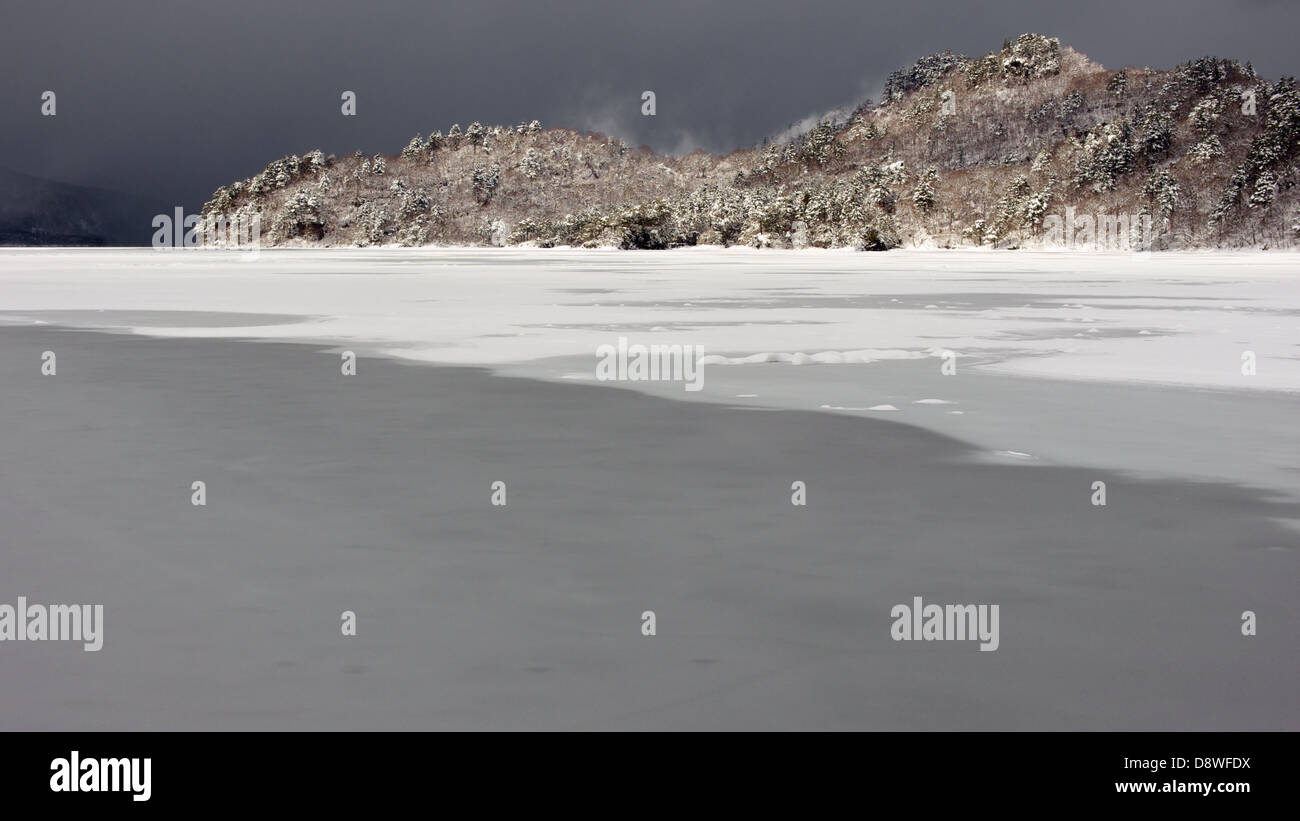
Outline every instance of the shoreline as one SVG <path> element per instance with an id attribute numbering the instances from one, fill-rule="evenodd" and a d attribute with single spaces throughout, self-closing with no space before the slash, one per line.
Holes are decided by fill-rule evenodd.
<path id="1" fill-rule="evenodd" d="M 939 360 L 926 357 L 856 363 L 795 365 L 790 363 L 703 366 L 705 390 L 691 393 L 675 382 L 597 381 L 595 374 L 598 357 L 556 356 L 517 362 L 456 365 L 405 355 L 386 342 L 303 337 L 208 336 L 215 327 L 231 331 L 260 327 L 273 318 L 279 327 L 311 324 L 321 317 L 213 312 L 165 312 L 167 320 L 188 319 L 205 332 L 192 337 L 178 336 L 181 325 L 155 333 L 138 325 L 151 312 L 120 312 L 119 325 L 87 324 L 92 315 L 105 322 L 105 313 L 65 311 L 26 312 L 51 317 L 40 325 L 5 324 L 6 313 L 0 310 L 0 327 L 59 328 L 161 340 L 214 338 L 228 341 L 308 345 L 332 353 L 351 350 L 361 359 L 381 359 L 422 367 L 477 367 L 498 375 L 567 385 L 584 384 L 679 400 L 753 409 L 788 410 L 871 418 L 917 427 L 960 440 L 982 459 L 1028 465 L 1049 464 L 1123 472 L 1137 478 L 1167 478 L 1188 481 L 1226 481 L 1282 498 L 1300 499 L 1300 472 L 1284 455 L 1300 451 L 1300 432 L 1290 425 L 1292 393 L 1263 389 L 1240 393 L 1222 387 L 1075 378 L 1059 379 L 999 370 L 996 359 L 963 363 L 960 378 L 940 378 Z M 1178 439 L 1198 443 L 1197 449 L 1165 449 L 1170 424 L 1179 430 Z M 1074 418 L 1068 436 L 1057 427 L 1038 425 L 1045 414 Z"/>
<path id="2" fill-rule="evenodd" d="M 1300 252 L 1300 243 L 1286 247 L 1213 247 L 1125 250 L 1034 247 L 998 248 L 987 246 L 946 247 L 935 245 L 922 245 L 867 251 L 847 247 L 825 247 L 809 246 L 798 248 L 758 247 L 740 244 L 679 246 L 661 249 L 622 248 L 611 245 L 593 247 L 566 245 L 544 246 L 528 243 L 499 246 L 490 244 L 476 245 L 449 245 L 431 244 L 410 246 L 394 243 L 383 244 L 335 246 L 314 244 L 261 246 L 258 251 L 319 252 L 401 252 L 405 253 L 538 251 L 561 253 L 606 253 L 659 255 L 676 253 L 725 252 L 764 254 L 809 253 L 860 256 L 923 254 L 988 254 L 1026 255 L 1039 254 L 1090 259 L 1100 256 L 1129 259 L 1151 256 L 1161 258 L 1182 256 L 1211 258 L 1217 256 L 1261 254 L 1270 255 Z M 0 252 L 19 251 L 82 252 L 203 251 L 219 255 L 229 249 L 156 247 L 148 245 L 114 246 L 0 245 Z M 235 250 L 228 253 L 236 259 L 247 251 Z"/>
<path id="3" fill-rule="evenodd" d="M 1145 385 L 1111 381 L 1061 380 L 996 371 L 981 363 L 967 364 L 953 377 L 942 376 L 938 359 L 881 360 L 867 364 L 792 365 L 785 363 L 706 366 L 702 391 L 685 391 L 681 382 L 599 381 L 594 377 L 594 359 L 563 357 L 491 368 L 495 374 L 617 389 L 679 401 L 702 402 L 746 409 L 800 411 L 874 419 L 928 430 L 959 440 L 980 458 L 999 460 L 1013 453 L 1015 465 L 1059 465 L 1121 472 L 1139 478 L 1166 478 L 1187 481 L 1228 481 L 1254 491 L 1300 501 L 1300 473 L 1289 454 L 1300 453 L 1300 433 L 1292 423 L 1295 399 L 1287 393 L 1259 391 L 1243 394 L 1224 389 L 1176 385 Z M 1169 447 L 1172 442 L 1194 443 L 1195 447 Z"/>

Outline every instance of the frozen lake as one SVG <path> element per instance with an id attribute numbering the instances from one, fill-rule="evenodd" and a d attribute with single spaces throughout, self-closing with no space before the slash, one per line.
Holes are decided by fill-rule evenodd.
<path id="1" fill-rule="evenodd" d="M 622 337 L 633 343 L 700 346 L 706 354 L 705 366 L 704 391 L 687 393 L 674 383 L 608 382 L 673 398 L 891 418 L 963 439 L 999 458 L 1123 469 L 1145 474 L 1239 482 L 1300 498 L 1300 432 L 1290 419 L 1300 392 L 1300 257 L 1286 253 L 1112 254 L 1075 255 L 1020 252 L 891 252 L 686 249 L 669 253 L 516 249 L 264 251 L 255 257 L 227 252 L 128 250 L 0 250 L 0 322 L 113 329 L 158 336 L 306 341 L 428 363 L 485 365 L 504 373 L 565 381 L 595 381 L 595 352 Z"/>
<path id="2" fill-rule="evenodd" d="M 68 322 L 122 326 L 157 335 L 332 340 L 366 343 L 393 355 L 446 364 L 496 364 L 591 353 L 613 335 L 654 335 L 655 341 L 697 344 L 717 355 L 853 352 L 932 355 L 939 349 L 998 360 L 982 369 L 1070 379 L 1112 379 L 1245 389 L 1300 390 L 1300 256 L 1284 253 L 1116 254 L 1075 255 L 1021 252 L 937 252 L 765 251 L 700 248 L 667 253 L 528 249 L 264 251 L 254 258 L 223 252 L 130 250 L 0 250 L 0 309 L 9 314 L 31 311 L 116 311 L 136 314 L 99 319 L 71 313 L 58 317 Z M 269 314 L 262 324 L 221 322 L 218 313 Z M 1258 373 L 1243 380 L 1241 355 L 1255 352 Z"/>
<path id="3" fill-rule="evenodd" d="M 1300 543 L 1295 405 L 1300 384 L 1300 266 L 1287 254 L 1075 256 L 1010 253 L 424 251 L 264 252 L 253 261 L 188 251 L 0 251 L 0 462 L 0 599 L 104 604 L 104 650 L 53 643 L 0 643 L 0 729 L 474 728 L 1300 729 L 1297 577 Z M 892 641 L 891 608 L 911 601 L 1000 604 L 1002 633 L 995 653 L 966 642 Z M 704 346 L 703 391 L 685 391 L 681 382 L 597 382 L 595 352 L 618 340 Z M 341 350 L 359 353 L 356 376 L 340 374 Z M 343 610 L 358 614 L 357 636 L 339 635 Z M 509 505 L 490 505 L 490 486 L 508 484 Z M 207 481 L 207 505 L 191 505 L 193 480 Z M 1241 635 L 1245 610 L 1259 616 L 1259 635 Z M 57 376 L 41 375 L 44 352 L 57 353 Z M 792 482 L 806 484 L 807 505 L 791 505 Z M 657 635 L 641 634 L 645 610 L 657 613 Z M 1107 505 L 1092 504 L 1097 481 L 1107 485 Z"/>

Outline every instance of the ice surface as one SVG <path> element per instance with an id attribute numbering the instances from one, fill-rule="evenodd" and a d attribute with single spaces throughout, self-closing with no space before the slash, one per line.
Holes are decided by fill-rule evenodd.
<path id="1" fill-rule="evenodd" d="M 0 250 L 0 314 L 12 321 L 37 321 L 41 311 L 96 311 L 66 322 L 174 337 L 244 337 L 335 342 L 430 362 L 491 365 L 594 352 L 620 335 L 667 344 L 703 345 L 707 364 L 867 364 L 883 359 L 937 357 L 949 350 L 969 366 L 1057 378 L 1156 382 L 1243 389 L 1300 390 L 1300 257 L 1287 253 L 1241 253 L 1074 255 L 1021 252 L 905 251 L 875 254 L 834 251 L 754 251 L 747 249 L 687 249 L 671 252 L 574 251 L 529 249 L 424 249 L 264 251 L 255 258 L 220 251 L 78 250 Z M 262 325 L 193 322 L 181 313 L 171 322 L 161 312 L 271 314 Z M 1243 374 L 1243 356 L 1255 354 L 1255 375 Z"/>

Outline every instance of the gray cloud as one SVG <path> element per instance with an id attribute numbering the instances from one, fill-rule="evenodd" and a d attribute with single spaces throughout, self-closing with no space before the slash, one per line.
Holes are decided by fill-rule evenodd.
<path id="1" fill-rule="evenodd" d="M 1104 64 L 1166 67 L 1206 54 L 1250 60 L 1266 78 L 1298 73 L 1293 33 L 1300 27 L 1300 7 L 1285 3 L 1170 0 L 1060 4 L 1038 0 L 999 0 L 995 2 L 820 0 L 658 0 L 654 3 L 581 0 L 478 0 L 474 3 L 317 0 L 303 4 L 244 0 L 196 3 L 119 0 L 113 3 L 31 3 L 7 11 L 0 57 L 3 165 L 37 176 L 155 195 L 196 208 L 216 186 L 254 173 L 278 155 L 319 147 L 329 153 L 396 152 L 415 133 L 472 121 L 510 123 L 537 118 L 545 124 L 597 130 L 666 151 L 727 150 L 752 145 L 794 123 L 878 94 L 887 72 L 943 48 L 977 55 L 1026 30 L 1052 34 Z M 358 117 L 341 117 L 339 95 L 345 89 L 358 92 Z M 58 93 L 58 116 L 39 116 L 40 93 L 48 88 Z M 640 94 L 648 88 L 658 94 L 658 116 L 640 116 Z"/>

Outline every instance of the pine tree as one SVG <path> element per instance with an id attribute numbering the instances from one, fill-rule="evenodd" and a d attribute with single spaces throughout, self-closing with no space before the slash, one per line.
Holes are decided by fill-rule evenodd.
<path id="1" fill-rule="evenodd" d="M 937 174 L 936 169 L 930 168 L 921 178 L 913 194 L 913 204 L 924 213 L 928 213 L 935 207 L 935 193 L 933 187 Z"/>

